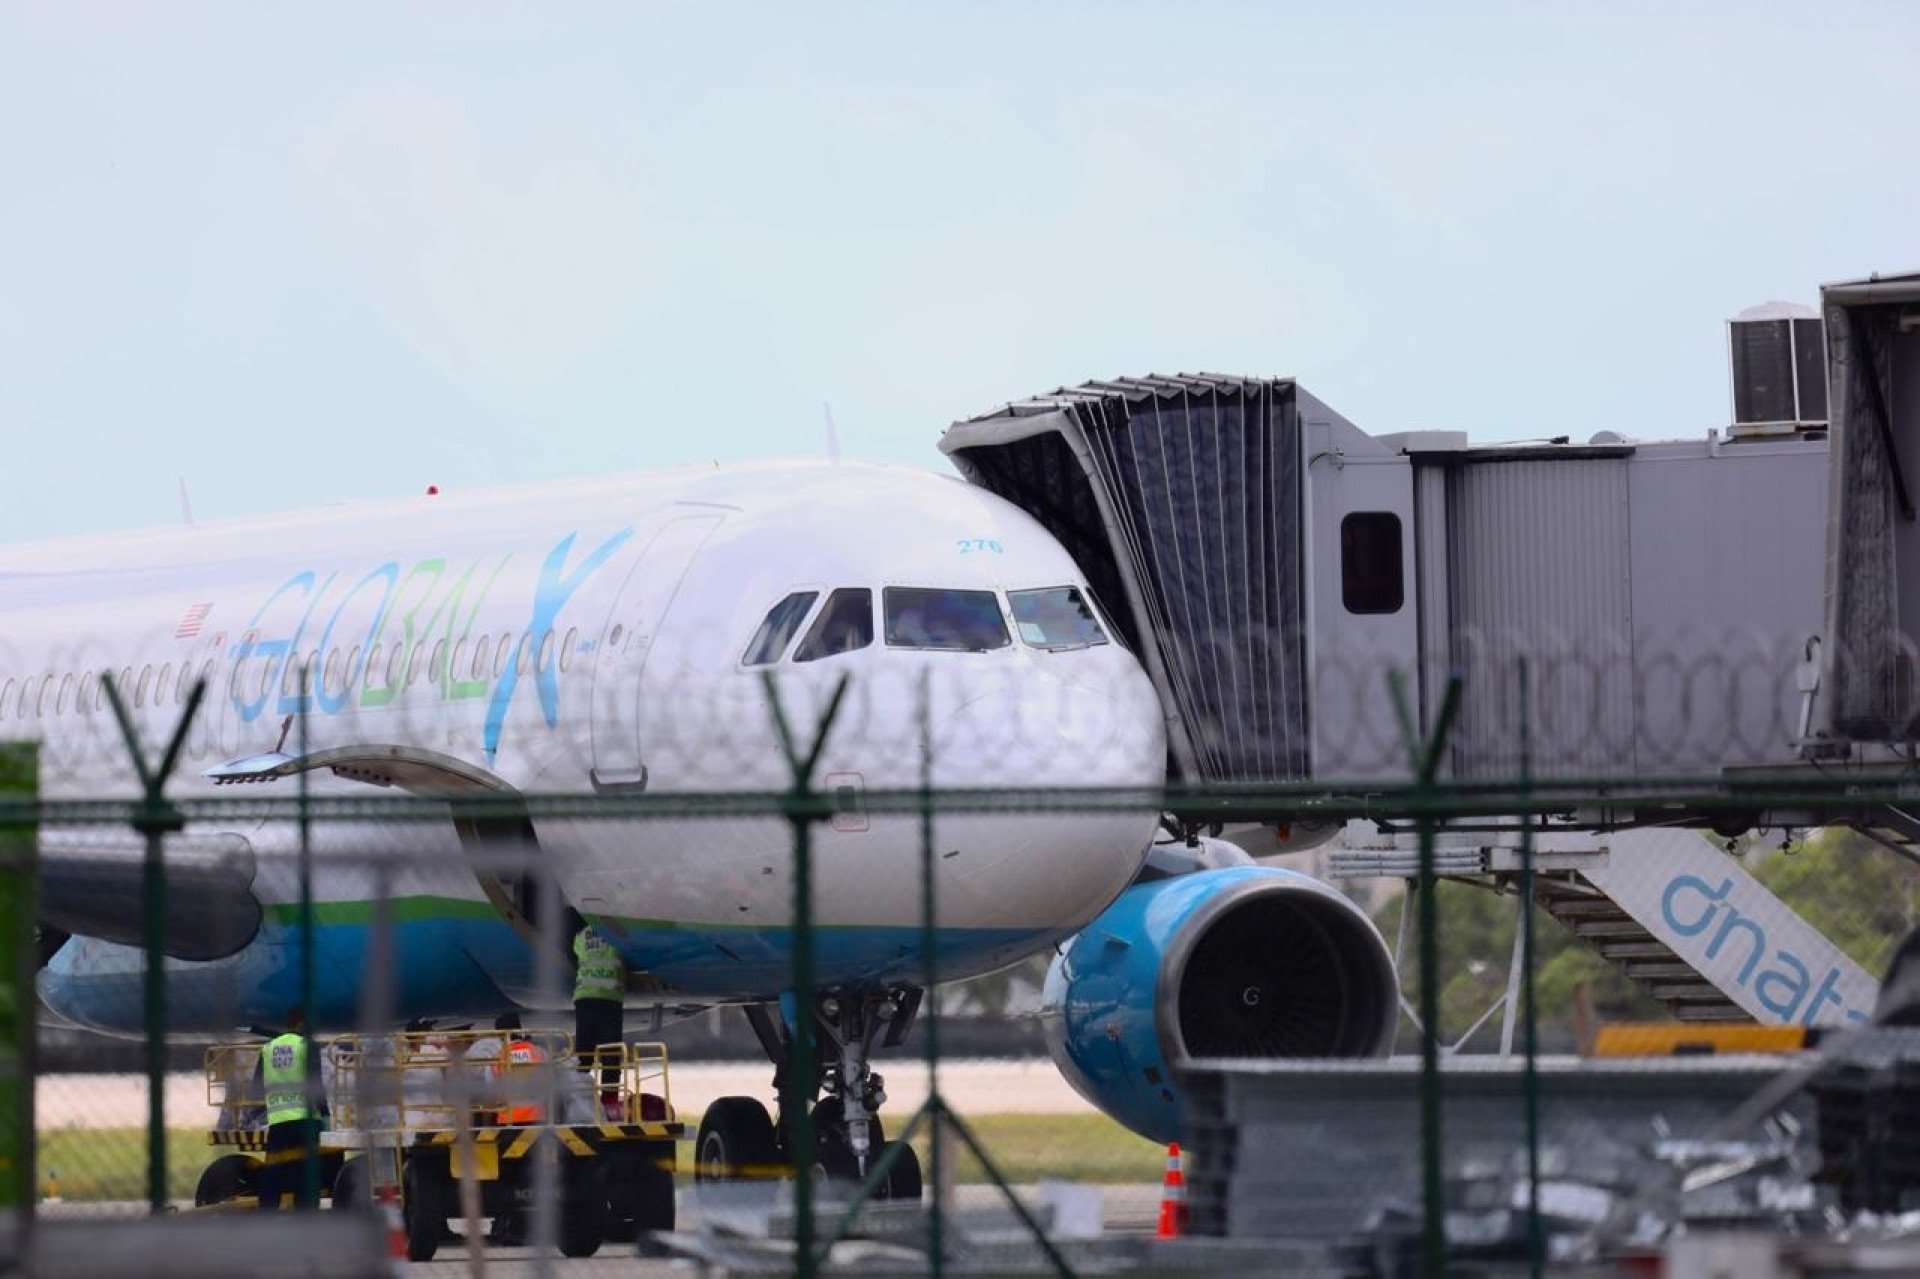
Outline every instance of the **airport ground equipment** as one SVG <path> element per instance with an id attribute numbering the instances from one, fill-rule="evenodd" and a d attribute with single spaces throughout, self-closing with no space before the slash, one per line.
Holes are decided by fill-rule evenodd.
<path id="1" fill-rule="evenodd" d="M 570 1034 L 556 1031 L 526 1032 L 546 1056 L 533 1066 L 501 1065 L 507 1040 L 499 1031 L 421 1032 L 373 1036 L 345 1035 L 326 1042 L 324 1079 L 331 1111 L 320 1136 L 321 1184 L 335 1209 L 371 1202 L 377 1161 L 387 1160 L 398 1180 L 410 1260 L 429 1260 L 439 1247 L 448 1219 L 459 1216 L 461 1182 L 478 1190 L 478 1216 L 498 1218 L 531 1214 L 542 1161 L 552 1165 L 558 1196 L 558 1246 L 568 1256 L 589 1256 L 606 1240 L 630 1240 L 640 1232 L 672 1230 L 674 1224 L 676 1144 L 684 1132 L 671 1107 L 666 1047 L 656 1043 L 606 1045 L 590 1055 L 575 1053 Z M 265 1134 L 260 1086 L 252 1071 L 259 1043 L 214 1045 L 206 1054 L 209 1100 L 220 1116 L 208 1140 L 223 1151 L 201 1176 L 196 1207 L 253 1207 Z M 609 1114 L 598 1083 L 602 1071 L 617 1071 L 620 1082 Z M 539 1108 L 541 1122 L 509 1122 L 529 1105 Z"/>
<path id="2" fill-rule="evenodd" d="M 1684 1057 L 1648 1062 L 1545 1057 L 1538 1060 L 1542 1205 L 1551 1233 L 1605 1232 L 1614 1216 L 1630 1231 L 1648 1191 L 1670 1176 L 1680 1195 L 1646 1200 L 1646 1211 L 1667 1219 L 1777 1221 L 1792 1212 L 1818 1213 L 1811 1191 L 1802 1190 L 1791 1208 L 1767 1196 L 1812 1172 L 1811 1103 L 1799 1093 L 1737 1131 L 1727 1125 L 1762 1089 L 1806 1064 L 1805 1055 Z M 1323 1063 L 1215 1059 L 1185 1063 L 1181 1076 L 1195 1103 L 1185 1143 L 1190 1229 L 1195 1235 L 1321 1241 L 1330 1248 L 1392 1225 L 1420 1203 L 1419 1112 L 1418 1060 L 1396 1058 L 1382 1061 Z M 1476 1218 L 1490 1227 L 1524 1217 L 1526 1141 L 1522 1067 L 1493 1057 L 1445 1058 L 1441 1075 L 1446 1121 L 1445 1166 L 1450 1219 Z M 1511 1247 L 1496 1232 L 1476 1241 L 1464 1227 L 1450 1232 L 1455 1246 Z"/>
<path id="3" fill-rule="evenodd" d="M 1822 1180 L 1834 1188 L 1843 1211 L 1900 1214 L 1920 1206 L 1920 1029 L 1904 1026 L 1878 1026 L 1856 1033 L 1835 1046 L 1828 1062 L 1808 1085 L 1816 1106 Z"/>

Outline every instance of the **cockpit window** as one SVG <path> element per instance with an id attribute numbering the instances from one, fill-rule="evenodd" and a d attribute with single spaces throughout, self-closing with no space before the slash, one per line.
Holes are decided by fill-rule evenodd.
<path id="1" fill-rule="evenodd" d="M 799 628 L 818 595 L 814 590 L 791 593 L 773 606 L 760 625 L 746 651 L 742 661 L 748 666 L 765 665 L 777 661 Z"/>
<path id="2" fill-rule="evenodd" d="M 796 662 L 806 662 L 867 647 L 874 641 L 872 594 L 868 588 L 841 588 L 833 591 L 793 657 Z"/>
<path id="3" fill-rule="evenodd" d="M 1077 587 L 1063 586 L 1010 592 L 1009 598 L 1017 630 L 1023 642 L 1034 647 L 1057 650 L 1082 648 L 1105 644 L 1107 639 L 1091 607 Z"/>
<path id="4" fill-rule="evenodd" d="M 883 593 L 886 644 L 896 647 L 964 651 L 983 651 L 1008 646 L 1010 640 L 998 599 L 993 591 L 887 587 Z"/>

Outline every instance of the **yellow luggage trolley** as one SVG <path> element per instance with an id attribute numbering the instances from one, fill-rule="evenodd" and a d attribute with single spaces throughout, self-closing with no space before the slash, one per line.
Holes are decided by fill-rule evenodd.
<path id="1" fill-rule="evenodd" d="M 335 1209 L 370 1205 L 376 1180 L 398 1185 L 410 1260 L 430 1260 L 445 1236 L 447 1220 L 460 1216 L 462 1183 L 474 1184 L 480 1217 L 523 1221 L 535 1205 L 541 1161 L 552 1162 L 559 1199 L 558 1245 L 567 1256 L 591 1256 L 604 1241 L 631 1241 L 643 1232 L 674 1228 L 676 1144 L 684 1132 L 671 1107 L 666 1047 L 657 1043 L 606 1045 L 590 1057 L 575 1053 L 571 1037 L 561 1032 L 431 1031 L 336 1038 L 326 1043 L 322 1073 L 331 1112 L 320 1137 L 322 1184 Z M 259 1087 L 243 1054 L 258 1055 L 258 1043 L 219 1046 L 207 1052 L 209 1098 L 222 1115 L 209 1142 L 232 1148 L 203 1173 L 196 1205 L 253 1203 L 264 1133 Z"/>

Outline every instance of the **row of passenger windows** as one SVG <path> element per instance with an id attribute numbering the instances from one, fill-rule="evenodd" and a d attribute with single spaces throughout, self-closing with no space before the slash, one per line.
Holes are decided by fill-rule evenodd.
<path id="1" fill-rule="evenodd" d="M 276 668 L 280 668 L 279 692 L 291 696 L 301 689 L 305 669 L 316 671 L 321 691 L 332 697 L 343 696 L 351 684 L 367 689 L 399 689 L 426 680 L 484 680 L 501 678 L 511 661 L 522 676 L 538 669 L 570 670 L 579 636 L 575 627 L 559 638 L 551 629 L 538 637 L 506 633 L 432 643 L 375 645 L 362 656 L 362 648 L 311 650 L 301 659 L 287 660 L 280 654 L 255 656 L 235 665 L 228 679 L 229 696 L 248 702 L 269 694 Z M 108 705 L 104 682 L 94 672 L 0 679 L 0 721 L 102 712 Z M 196 675 L 192 662 L 122 668 L 116 683 L 133 709 L 184 704 Z M 212 687 L 218 662 L 207 659 L 196 673 Z"/>
<path id="2" fill-rule="evenodd" d="M 1096 615 L 1078 587 L 1064 586 L 1009 592 L 1006 609 L 994 591 L 886 586 L 882 592 L 882 632 L 887 646 L 906 649 L 982 652 L 1010 645 L 1009 620 L 1025 645 L 1050 650 L 1085 648 L 1108 642 Z M 875 639 L 873 592 L 868 588 L 838 588 L 815 613 L 819 591 L 795 591 L 776 603 L 764 618 L 742 657 L 746 666 L 768 665 L 779 660 L 809 617 L 814 618 L 790 656 L 799 663 L 868 647 Z"/>

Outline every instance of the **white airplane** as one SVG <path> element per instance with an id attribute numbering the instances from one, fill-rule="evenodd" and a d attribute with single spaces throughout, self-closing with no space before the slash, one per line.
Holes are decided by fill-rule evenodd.
<path id="1" fill-rule="evenodd" d="M 196 678 L 210 689 L 171 795 L 186 800 L 238 783 L 374 797 L 376 787 L 495 796 L 509 815 L 489 823 L 316 823 L 316 1029 L 354 1027 L 372 982 L 390 981 L 392 1017 L 476 1017 L 546 1003 L 536 981 L 538 892 L 552 891 L 611 938 L 648 989 L 635 1006 L 743 1005 L 778 1069 L 791 1034 L 791 829 L 777 816 L 612 819 L 511 814 L 517 796 L 774 791 L 792 782 L 766 703 L 766 672 L 802 728 L 844 676 L 850 690 L 816 780 L 856 806 L 816 831 L 814 883 L 822 1066 L 823 1146 L 861 1167 L 882 1093 L 869 1051 L 903 1036 L 921 995 L 919 818 L 858 812 L 861 791 L 920 784 L 921 697 L 926 697 L 936 786 L 1157 788 L 1166 776 L 1162 710 L 1140 665 L 1118 642 L 1070 555 L 1024 511 L 960 480 L 890 466 L 777 463 L 353 505 L 266 519 L 0 548 L 0 737 L 39 738 L 48 799 L 133 795 L 139 789 L 100 680 L 111 671 L 149 743 L 166 735 Z M 1159 818 L 1145 805 L 1091 812 L 976 812 L 938 818 L 938 973 L 960 981 L 1066 942 L 1050 977 L 1054 1055 L 1087 1097 L 1138 1130 L 1163 1137 L 1178 1120 L 1170 1063 L 1183 1051 L 1383 1052 L 1396 1017 L 1393 962 L 1365 915 L 1314 880 L 1246 862 L 1224 843 L 1150 851 Z M 275 1024 L 301 996 L 292 826 L 235 819 L 196 822 L 169 843 L 168 1029 L 205 1034 Z M 42 832 L 42 1002 L 60 1018 L 113 1033 L 142 1030 L 138 839 L 122 827 Z M 724 1098 L 703 1119 L 696 1160 L 705 1177 L 777 1161 L 785 1132 L 757 1099 Z M 390 970 L 367 975 L 375 899 L 387 897 L 394 921 Z M 499 845 L 524 854 L 518 872 L 485 855 Z"/>

